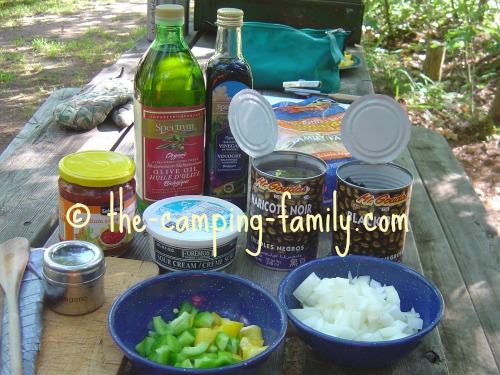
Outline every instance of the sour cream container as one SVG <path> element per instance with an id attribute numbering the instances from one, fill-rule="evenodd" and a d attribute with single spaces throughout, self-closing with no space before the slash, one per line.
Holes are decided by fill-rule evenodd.
<path id="1" fill-rule="evenodd" d="M 169 271 L 194 270 L 209 270 L 218 271 L 230 265 L 235 259 L 238 236 L 246 220 L 245 214 L 236 205 L 218 198 L 195 195 L 186 195 L 167 198 L 153 203 L 144 211 L 143 218 L 149 238 L 149 248 L 152 257 L 161 269 Z"/>

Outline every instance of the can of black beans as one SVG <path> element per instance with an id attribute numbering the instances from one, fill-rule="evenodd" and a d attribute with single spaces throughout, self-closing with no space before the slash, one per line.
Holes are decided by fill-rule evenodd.
<path id="1" fill-rule="evenodd" d="M 316 227 L 321 221 L 324 185 L 326 173 L 328 167 L 324 161 L 308 154 L 291 151 L 276 151 L 262 157 L 251 159 L 251 184 L 249 204 L 249 216 L 250 224 L 247 236 L 247 251 L 256 263 L 269 269 L 288 271 L 316 258 L 317 254 L 319 232 Z"/>
<path id="2" fill-rule="evenodd" d="M 412 175 L 409 171 L 393 162 L 406 148 L 411 132 L 411 125 L 405 111 L 401 105 L 388 96 L 375 94 L 365 96 L 355 101 L 348 109 L 343 118 L 341 128 L 342 138 L 346 148 L 356 160 L 341 165 L 337 170 L 337 188 L 334 199 L 333 214 L 335 216 L 332 239 L 332 255 L 344 256 L 350 254 L 375 256 L 398 262 L 402 261 L 406 234 L 409 230 L 409 210 L 413 179 Z"/>
<path id="3" fill-rule="evenodd" d="M 375 256 L 401 262 L 406 234 L 409 229 L 408 217 L 413 178 L 409 171 L 395 164 L 382 164 L 376 165 L 355 161 L 346 163 L 339 167 L 337 171 L 337 190 L 336 195 L 337 229 L 333 235 L 333 255 L 351 254 Z"/>

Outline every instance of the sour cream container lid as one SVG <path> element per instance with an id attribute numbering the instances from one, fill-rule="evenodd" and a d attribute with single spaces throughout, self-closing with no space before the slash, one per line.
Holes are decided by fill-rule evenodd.
<path id="1" fill-rule="evenodd" d="M 245 216 L 242 210 L 235 205 L 222 199 L 212 197 L 196 195 L 186 195 L 167 198 L 156 202 L 147 207 L 143 214 L 143 219 L 148 233 L 154 237 L 172 245 L 189 248 L 212 247 L 215 235 L 217 244 L 223 244 L 237 237 L 243 225 L 243 220 L 237 218 Z M 242 225 L 238 228 L 238 222 Z"/>
<path id="2" fill-rule="evenodd" d="M 388 96 L 379 94 L 373 94 L 364 96 L 354 101 L 345 112 L 341 125 L 341 138 L 346 148 L 355 159 L 373 164 L 384 164 L 392 161 L 402 154 L 409 141 L 411 133 L 411 124 L 403 106 Z"/>
<path id="3" fill-rule="evenodd" d="M 277 120 L 273 109 L 269 102 L 257 91 L 250 89 L 244 89 L 237 93 L 231 100 L 228 111 L 228 117 L 231 132 L 241 149 L 250 156 L 255 158 L 267 155 L 274 151 L 278 140 L 278 131 Z"/>

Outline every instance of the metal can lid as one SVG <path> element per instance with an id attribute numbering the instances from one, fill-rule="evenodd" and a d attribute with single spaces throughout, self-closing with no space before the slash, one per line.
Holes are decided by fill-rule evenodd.
<path id="1" fill-rule="evenodd" d="M 341 127 L 341 137 L 346 148 L 354 158 L 372 164 L 383 164 L 392 161 L 402 153 L 408 144 L 411 133 L 411 124 L 407 114 L 402 105 L 386 95 L 374 94 L 364 96 L 354 101 L 346 111 L 343 117 Z"/>
<path id="2" fill-rule="evenodd" d="M 250 156 L 254 158 L 264 156 L 273 152 L 276 146 L 278 139 L 278 129 L 276 117 L 273 109 L 269 102 L 257 91 L 250 89 L 244 89 L 237 93 L 232 99 L 229 106 L 228 117 L 231 131 L 240 148 Z"/>
<path id="3" fill-rule="evenodd" d="M 83 241 L 64 241 L 51 246 L 45 251 L 43 261 L 43 276 L 50 282 L 62 284 L 72 284 L 77 285 L 91 282 L 103 275 L 105 271 L 105 263 L 103 251 L 97 246 L 91 243 Z"/>

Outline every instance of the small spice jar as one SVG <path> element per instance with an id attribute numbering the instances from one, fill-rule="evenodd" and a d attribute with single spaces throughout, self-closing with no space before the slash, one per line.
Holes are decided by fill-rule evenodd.
<path id="1" fill-rule="evenodd" d="M 46 304 L 53 310 L 64 315 L 78 315 L 92 312 L 102 305 L 105 297 L 104 288 L 105 261 L 103 251 L 93 244 L 82 241 L 64 241 L 49 247 L 44 254 L 42 271 L 45 287 Z"/>
<path id="2" fill-rule="evenodd" d="M 109 151 L 83 151 L 68 155 L 59 161 L 59 237 L 60 241 L 77 240 L 90 242 L 100 247 L 104 252 L 105 256 L 117 256 L 122 254 L 130 248 L 134 233 L 131 225 L 136 209 L 136 198 L 135 165 L 132 159 L 120 153 Z"/>

